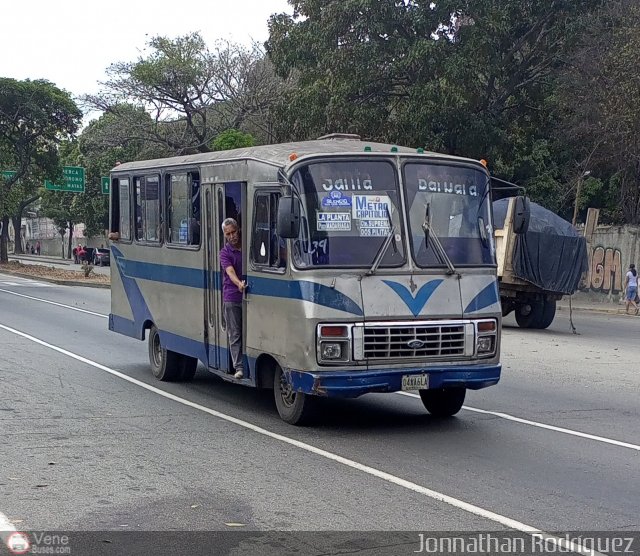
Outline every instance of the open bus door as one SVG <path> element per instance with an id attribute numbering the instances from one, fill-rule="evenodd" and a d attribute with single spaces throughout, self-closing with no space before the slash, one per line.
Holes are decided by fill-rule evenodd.
<path id="1" fill-rule="evenodd" d="M 222 291 L 223 275 L 220 266 L 220 250 L 224 247 L 225 241 L 221 226 L 222 222 L 227 218 L 234 218 L 241 228 L 242 182 L 230 182 L 223 184 L 216 184 L 206 190 L 207 224 L 207 249 L 205 267 L 207 271 L 207 328 L 209 367 L 227 373 L 231 367 L 229 347 L 224 316 Z M 245 319 L 243 314 L 243 328 Z M 243 246 L 245 241 L 243 235 Z M 243 340 L 245 336 L 243 329 Z"/>

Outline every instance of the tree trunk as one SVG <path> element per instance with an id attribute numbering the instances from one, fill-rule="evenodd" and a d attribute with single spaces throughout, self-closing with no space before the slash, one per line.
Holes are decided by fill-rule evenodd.
<path id="1" fill-rule="evenodd" d="M 62 231 L 60 232 L 61 238 L 61 258 L 64 259 L 65 257 L 65 248 L 64 235 L 64 231 Z"/>
<path id="2" fill-rule="evenodd" d="M 8 231 L 9 221 L 9 216 L 2 217 L 0 236 L 0 263 L 8 263 L 8 245 L 9 235 Z"/>
<path id="3" fill-rule="evenodd" d="M 13 223 L 15 240 L 14 245 L 14 254 L 20 254 L 25 253 L 22 246 L 21 223 L 21 216 L 13 216 L 11 219 Z"/>
<path id="4" fill-rule="evenodd" d="M 21 224 L 22 216 L 26 207 L 31 204 L 39 198 L 39 195 L 35 195 L 19 203 L 18 208 L 16 212 L 12 218 L 16 239 L 14 252 L 17 254 L 24 253 L 22 246 Z"/>
<path id="5" fill-rule="evenodd" d="M 74 224 L 71 222 L 69 222 L 68 229 L 69 229 L 68 250 L 68 258 L 71 258 L 72 250 L 73 236 Z"/>

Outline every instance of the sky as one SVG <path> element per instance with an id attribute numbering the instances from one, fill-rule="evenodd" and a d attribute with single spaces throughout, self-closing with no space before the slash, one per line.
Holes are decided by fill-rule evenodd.
<path id="1" fill-rule="evenodd" d="M 101 2 L 82 0 L 3 0 L 2 5 L 2 28 L 0 32 L 0 77 L 19 79 L 46 79 L 75 96 L 99 91 L 99 82 L 106 80 L 105 69 L 114 62 L 132 62 L 145 55 L 146 42 L 155 35 L 174 38 L 199 31 L 209 48 L 213 48 L 215 41 L 221 39 L 248 45 L 254 40 L 264 42 L 268 37 L 267 21 L 272 13 L 293 12 L 286 0 L 184 0 L 176 2 L 165 2 L 157 0 L 105 0 Z"/>

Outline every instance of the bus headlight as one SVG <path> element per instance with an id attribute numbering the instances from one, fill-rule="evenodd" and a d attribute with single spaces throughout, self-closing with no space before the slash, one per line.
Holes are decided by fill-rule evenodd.
<path id="1" fill-rule="evenodd" d="M 351 357 L 351 327 L 343 324 L 320 324 L 317 328 L 317 355 L 318 363 L 335 364 L 350 361 Z"/>
<path id="2" fill-rule="evenodd" d="M 483 357 L 491 356 L 496 352 L 497 344 L 497 321 L 494 319 L 476 321 L 476 356 Z"/>
<path id="3" fill-rule="evenodd" d="M 493 351 L 493 337 L 486 336 L 478 338 L 477 345 L 477 350 L 478 354 L 482 354 L 489 353 Z"/>
<path id="4" fill-rule="evenodd" d="M 342 344 L 335 342 L 321 342 L 321 359 L 334 360 L 342 358 Z"/>

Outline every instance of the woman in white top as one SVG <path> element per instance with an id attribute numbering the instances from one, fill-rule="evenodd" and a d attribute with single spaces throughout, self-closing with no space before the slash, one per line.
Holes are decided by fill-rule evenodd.
<path id="1" fill-rule="evenodd" d="M 635 301 L 638 291 L 638 275 L 633 263 L 629 265 L 629 270 L 626 274 L 625 281 L 625 286 L 626 294 L 625 298 L 626 302 L 626 313 L 629 314 L 629 308 L 631 304 L 634 308 L 637 316 L 640 310 Z"/>

